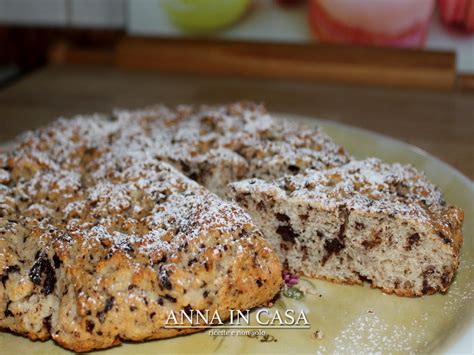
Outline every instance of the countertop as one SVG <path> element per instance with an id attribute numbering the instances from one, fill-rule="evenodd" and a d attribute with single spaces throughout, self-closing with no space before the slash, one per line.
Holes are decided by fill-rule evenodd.
<path id="1" fill-rule="evenodd" d="M 28 75 L 2 89 L 0 93 L 0 142 L 8 141 L 23 131 L 41 126 L 60 116 L 69 116 L 82 113 L 109 112 L 115 108 L 135 108 L 161 102 L 172 105 L 180 103 L 225 103 L 244 99 L 265 103 L 270 111 L 306 115 L 336 121 L 382 133 L 418 146 L 455 167 L 470 178 L 474 179 L 474 92 L 451 91 L 445 92 L 411 89 L 388 88 L 281 80 L 216 77 L 151 73 L 140 71 L 128 71 L 96 66 L 49 66 Z"/>

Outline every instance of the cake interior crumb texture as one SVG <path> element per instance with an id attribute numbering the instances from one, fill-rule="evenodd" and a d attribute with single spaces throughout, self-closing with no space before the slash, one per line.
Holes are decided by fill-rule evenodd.
<path id="1" fill-rule="evenodd" d="M 359 284 L 365 280 L 389 293 L 394 293 L 403 296 L 415 296 L 447 290 L 457 269 L 462 241 L 463 212 L 454 206 L 447 206 L 440 191 L 412 167 L 395 164 L 390 165 L 373 158 L 361 161 L 354 160 L 343 166 L 323 171 L 310 170 L 295 176 L 288 176 L 272 182 L 255 179 L 244 180 L 231 185 L 230 194 L 240 205 L 246 208 L 289 270 L 308 276 L 344 283 Z"/>

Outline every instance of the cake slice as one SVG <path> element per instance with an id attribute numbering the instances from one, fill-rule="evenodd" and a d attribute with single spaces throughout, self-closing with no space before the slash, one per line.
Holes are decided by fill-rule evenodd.
<path id="1" fill-rule="evenodd" d="M 200 330 L 166 328 L 170 312 L 191 314 L 193 310 L 208 310 L 211 315 L 217 311 L 223 321 L 228 318 L 230 310 L 245 310 L 268 303 L 279 292 L 281 284 L 281 263 L 243 209 L 231 202 L 226 202 L 185 176 L 170 165 L 155 158 L 150 149 L 155 141 L 131 123 L 107 120 L 102 117 L 81 117 L 71 120 L 61 120 L 44 129 L 26 134 L 9 154 L 0 154 L 0 328 L 38 340 L 52 339 L 67 349 L 80 352 L 110 347 L 125 341 L 139 341 L 171 337 Z"/>
<path id="2" fill-rule="evenodd" d="M 248 211 L 289 271 L 342 283 L 360 284 L 364 280 L 386 292 L 404 296 L 417 296 L 447 290 L 452 280 L 458 264 L 462 238 L 463 213 L 460 209 L 446 205 L 441 192 L 420 173 L 411 167 L 398 164 L 386 164 L 376 159 L 353 161 L 343 166 L 323 171 L 309 170 L 301 174 L 285 177 L 272 182 L 256 179 L 251 179 L 231 184 L 229 195 Z"/>

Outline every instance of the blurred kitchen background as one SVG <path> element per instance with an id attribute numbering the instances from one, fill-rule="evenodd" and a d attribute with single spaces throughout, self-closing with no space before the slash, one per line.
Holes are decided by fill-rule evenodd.
<path id="1" fill-rule="evenodd" d="M 448 89 L 460 84 L 471 88 L 474 69 L 474 0 L 190 0 L 0 0 L 0 83 L 5 83 L 48 63 L 66 63 L 119 65 L 133 68 L 225 74 L 254 75 L 266 77 L 291 77 L 395 85 L 418 86 Z M 368 46 L 424 49 L 426 55 L 400 52 L 388 52 L 334 48 L 314 45 L 321 42 Z M 174 46 L 176 42 L 135 41 L 139 38 L 199 38 L 199 48 L 193 47 L 194 43 L 182 42 L 181 45 L 190 48 L 185 53 Z M 260 43 L 247 49 L 221 47 L 222 41 Z M 201 57 L 201 62 L 191 65 L 185 61 L 180 65 L 176 61 L 181 55 Z M 359 71 L 372 66 L 380 67 L 373 75 L 361 77 Z M 412 69 L 421 65 L 427 68 L 425 77 Z M 220 59 L 212 56 L 212 50 L 222 52 Z M 394 64 L 402 74 L 398 77 L 392 72 Z M 247 52 L 239 57 L 235 50 Z M 338 68 L 330 68 L 334 59 Z M 288 48 L 281 44 L 295 44 Z M 388 61 L 389 56 L 397 57 Z M 276 60 L 269 60 L 268 55 Z"/>

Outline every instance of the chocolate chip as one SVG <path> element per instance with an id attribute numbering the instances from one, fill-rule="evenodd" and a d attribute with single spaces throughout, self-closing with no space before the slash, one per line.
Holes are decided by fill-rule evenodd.
<path id="1" fill-rule="evenodd" d="M 188 266 L 190 266 L 197 262 L 198 260 L 197 258 L 193 258 L 188 261 Z"/>
<path id="2" fill-rule="evenodd" d="M 29 276 L 31 280 L 34 284 L 42 286 L 42 293 L 46 296 L 52 293 L 55 287 L 56 281 L 56 277 L 54 269 L 51 264 L 46 254 L 42 254 L 40 253 L 37 258 L 29 272 Z"/>
<path id="3" fill-rule="evenodd" d="M 299 234 L 295 232 L 291 226 L 289 225 L 282 225 L 284 226 L 280 226 L 276 229 L 276 233 L 277 233 L 281 236 L 284 241 L 294 243 L 296 238 L 300 235 Z"/>
<path id="4" fill-rule="evenodd" d="M 109 312 L 112 308 L 114 304 L 115 300 L 116 299 L 112 296 L 108 297 L 110 298 L 107 298 L 103 312 L 105 313 Z"/>
<path id="5" fill-rule="evenodd" d="M 62 262 L 58 256 L 59 255 L 55 254 L 53 256 L 53 260 L 54 268 L 57 269 L 61 266 L 60 265 Z"/>
<path id="6" fill-rule="evenodd" d="M 275 216 L 278 221 L 283 222 L 289 222 L 290 220 L 290 219 L 287 215 L 280 213 L 276 213 Z"/>
<path id="7" fill-rule="evenodd" d="M 443 233 L 442 231 L 438 231 L 437 234 L 443 241 L 446 244 L 450 245 L 452 244 L 452 240 Z"/>
<path id="8" fill-rule="evenodd" d="M 185 313 L 185 314 L 190 315 L 192 315 L 192 311 L 193 311 L 192 307 L 188 304 L 189 305 L 186 305 L 183 309 Z"/>
<path id="9" fill-rule="evenodd" d="M 341 240 L 345 238 L 345 232 L 347 225 L 348 220 L 349 212 L 345 207 L 342 207 L 339 209 L 341 217 L 343 218 L 343 222 L 340 227 L 338 234 L 338 238 Z"/>
<path id="10" fill-rule="evenodd" d="M 432 293 L 435 291 L 435 288 L 429 285 L 429 277 L 435 273 L 435 268 L 432 266 L 430 266 L 424 270 L 422 274 L 423 280 L 423 287 L 422 292 L 423 294 Z"/>
<path id="11" fill-rule="evenodd" d="M 8 301 L 7 305 L 6 306 L 6 310 L 4 312 L 5 317 L 12 317 L 15 315 L 9 310 L 9 306 L 11 302 L 12 301 Z"/>
<path id="12" fill-rule="evenodd" d="M 380 236 L 380 235 L 382 232 L 382 230 L 379 230 L 373 234 L 371 239 L 362 241 L 362 246 L 363 246 L 367 249 L 371 249 L 380 244 L 381 244 L 382 240 Z"/>
<path id="13" fill-rule="evenodd" d="M 263 283 L 261 279 L 259 277 L 256 281 L 256 283 L 259 288 L 263 286 Z"/>
<path id="14" fill-rule="evenodd" d="M 157 262 L 153 264 L 165 263 L 167 260 L 167 255 L 163 255 L 158 261 L 155 261 Z"/>
<path id="15" fill-rule="evenodd" d="M 308 220 L 309 216 L 308 214 L 303 214 L 305 215 L 299 215 L 299 217 L 302 222 L 306 222 Z"/>
<path id="16" fill-rule="evenodd" d="M 324 243 L 324 248 L 326 252 L 322 259 L 321 264 L 324 265 L 331 256 L 338 253 L 345 248 L 345 244 L 344 240 L 346 236 L 345 237 L 345 233 L 348 221 L 349 216 L 349 212 L 345 206 L 341 206 L 339 209 L 340 216 L 342 217 L 343 221 L 340 226 L 337 238 L 327 239 Z"/>
<path id="17" fill-rule="evenodd" d="M 299 172 L 300 170 L 300 168 L 298 166 L 294 165 L 289 165 L 288 168 L 289 171 L 295 174 Z"/>
<path id="18" fill-rule="evenodd" d="M 206 298 L 208 297 L 209 293 L 209 291 L 207 290 L 203 292 L 203 297 Z"/>
<path id="19" fill-rule="evenodd" d="M 344 249 L 345 245 L 339 238 L 334 238 L 332 239 L 327 239 L 324 243 L 324 248 L 326 251 L 326 253 L 322 259 L 322 265 L 324 265 L 331 256 L 338 253 L 343 249 Z"/>
<path id="20" fill-rule="evenodd" d="M 449 286 L 451 278 L 451 273 L 449 272 L 444 272 L 442 276 L 441 277 L 441 282 L 443 287 L 446 288 Z"/>
<path id="21" fill-rule="evenodd" d="M 259 201 L 256 206 L 257 209 L 260 210 L 264 211 L 266 210 L 265 205 L 263 202 L 264 201 Z"/>
<path id="22" fill-rule="evenodd" d="M 177 300 L 175 300 L 177 299 L 167 294 L 163 296 L 165 297 L 164 298 L 171 302 L 172 303 L 176 303 Z"/>
<path id="23" fill-rule="evenodd" d="M 103 323 L 105 319 L 105 315 L 111 310 L 114 304 L 115 300 L 116 299 L 112 296 L 111 296 L 106 300 L 104 308 L 102 311 L 97 312 L 97 316 L 98 316 L 100 322 Z"/>
<path id="24" fill-rule="evenodd" d="M 423 284 L 422 293 L 425 294 L 430 294 L 434 292 L 435 290 L 435 288 L 431 287 L 426 279 L 423 280 Z"/>
<path id="25" fill-rule="evenodd" d="M 86 330 L 87 332 L 92 333 L 93 330 L 95 326 L 94 322 L 90 320 L 86 320 Z"/>
<path id="26" fill-rule="evenodd" d="M 309 190 L 312 189 L 314 189 L 316 185 L 315 184 L 314 182 L 306 182 L 304 187 Z"/>
<path id="27" fill-rule="evenodd" d="M 13 266 L 8 266 L 5 271 L 7 272 L 5 273 L 16 273 L 20 271 L 20 267 L 17 265 L 11 265 Z"/>
<path id="28" fill-rule="evenodd" d="M 420 235 L 417 233 L 415 233 L 411 235 L 407 238 L 407 243 L 404 249 L 408 251 L 411 250 L 413 245 L 418 245 L 420 240 Z"/>

